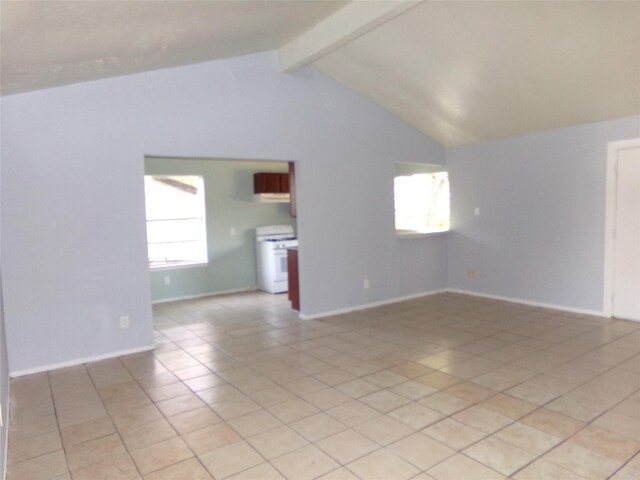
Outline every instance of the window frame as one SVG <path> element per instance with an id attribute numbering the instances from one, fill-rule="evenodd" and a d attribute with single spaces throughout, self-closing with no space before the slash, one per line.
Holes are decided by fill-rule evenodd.
<path id="1" fill-rule="evenodd" d="M 449 173 L 445 165 L 413 163 L 407 162 L 396 162 L 394 165 L 393 188 L 394 220 L 394 228 L 396 237 L 406 239 L 426 237 L 442 235 L 451 232 L 450 193 L 449 196 L 449 223 L 447 229 L 435 229 L 428 231 L 412 230 L 398 229 L 396 222 L 396 178 L 406 176 L 410 176 L 418 174 L 424 174 L 447 173 L 447 183 L 449 183 Z"/>
<path id="2" fill-rule="evenodd" d="M 144 177 L 145 183 L 145 215 L 146 237 L 148 267 L 151 271 L 170 270 L 198 266 L 205 266 L 209 264 L 208 236 L 206 204 L 205 180 L 203 175 L 195 174 L 153 174 L 145 173 Z M 202 257 L 196 260 L 189 260 L 152 264 L 149 253 L 149 245 L 150 247 L 148 228 L 149 222 L 160 221 L 177 221 L 183 219 L 200 220 L 202 237 L 196 240 L 200 245 L 199 247 Z M 163 178 L 174 179 L 178 177 L 194 177 L 198 179 L 197 184 L 198 210 L 197 215 L 188 217 L 157 219 L 149 219 L 147 213 L 147 197 L 146 184 L 147 178 Z M 152 244 L 170 243 L 174 242 L 156 242 Z"/>

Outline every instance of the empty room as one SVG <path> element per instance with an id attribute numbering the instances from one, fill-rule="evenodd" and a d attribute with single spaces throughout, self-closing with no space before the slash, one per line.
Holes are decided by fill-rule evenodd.
<path id="1" fill-rule="evenodd" d="M 273 1 L 64 1 L 0 0 L 0 479 L 13 480 L 635 480 L 640 479 L 640 1 Z"/>

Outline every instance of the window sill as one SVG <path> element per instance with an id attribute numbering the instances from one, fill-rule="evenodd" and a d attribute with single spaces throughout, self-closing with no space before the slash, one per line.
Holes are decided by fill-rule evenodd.
<path id="1" fill-rule="evenodd" d="M 202 261 L 204 262 L 176 263 L 178 264 L 164 265 L 150 266 L 149 268 L 151 272 L 158 271 L 172 270 L 185 268 L 202 266 L 206 266 L 210 263 L 207 261 Z"/>
<path id="2" fill-rule="evenodd" d="M 452 230 L 448 229 L 448 230 L 435 231 L 429 232 L 408 232 L 396 231 L 396 237 L 400 239 L 425 238 L 426 237 L 437 236 L 447 234 Z"/>

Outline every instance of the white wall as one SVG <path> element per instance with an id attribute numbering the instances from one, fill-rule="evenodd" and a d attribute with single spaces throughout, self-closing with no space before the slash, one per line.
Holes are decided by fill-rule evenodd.
<path id="1" fill-rule="evenodd" d="M 0 479 L 4 479 L 5 469 L 5 463 L 7 448 L 9 409 L 9 375 L 7 357 L 5 328 L 4 327 L 4 315 L 2 287 L 2 275 L 0 270 L 0 403 L 2 406 L 2 426 L 0 429 Z"/>
<path id="2" fill-rule="evenodd" d="M 145 246 L 143 190 L 144 156 L 209 157 L 297 161 L 297 170 L 302 312 L 309 315 L 446 287 L 446 236 L 404 241 L 395 237 L 393 219 L 393 162 L 443 163 L 445 149 L 391 115 L 314 70 L 305 69 L 292 75 L 278 73 L 276 54 L 266 53 L 10 96 L 2 99 L 2 230 L 6 318 L 10 371 L 16 372 L 95 355 L 147 346 L 151 343 L 151 310 Z M 131 330 L 119 330 L 117 318 L 125 313 L 132 318 Z M 371 290 L 362 289 L 364 277 L 371 279 Z"/>
<path id="3" fill-rule="evenodd" d="M 7 450 L 8 426 L 9 414 L 9 376 L 6 337 L 4 321 L 4 307 L 3 292 L 2 271 L 1 260 L 0 263 L 0 404 L 2 407 L 1 420 L 2 426 L 0 429 L 0 479 L 5 479 L 5 462 Z M 2 248 L 1 233 L 2 227 L 0 221 L 0 260 L 2 257 Z M 0 158 L 0 175 L 2 162 Z"/>
<path id="4" fill-rule="evenodd" d="M 452 194 L 452 227 L 454 231 L 450 236 L 448 263 L 448 284 L 450 288 L 601 313 L 603 308 L 604 240 L 607 142 L 640 137 L 640 116 L 626 118 L 562 129 L 480 144 L 447 149 L 447 158 Z M 467 278 L 468 269 L 478 272 L 475 279 Z M 473 215 L 475 206 L 480 207 L 480 216 Z"/>

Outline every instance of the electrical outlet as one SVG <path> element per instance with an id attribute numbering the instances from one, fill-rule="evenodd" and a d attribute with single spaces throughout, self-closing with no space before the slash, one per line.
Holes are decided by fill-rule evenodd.
<path id="1" fill-rule="evenodd" d="M 363 288 L 364 290 L 368 290 L 370 287 L 370 280 L 368 279 L 364 279 L 363 284 Z"/>
<path id="2" fill-rule="evenodd" d="M 165 286 L 169 286 L 171 283 L 171 281 L 170 276 L 166 275 L 164 277 L 164 284 Z"/>
<path id="3" fill-rule="evenodd" d="M 475 216 L 479 216 L 480 214 L 480 209 L 479 207 L 475 207 L 474 210 L 474 214 Z"/>
<path id="4" fill-rule="evenodd" d="M 125 329 L 129 328 L 130 322 L 130 317 L 125 315 L 120 317 L 120 327 L 121 329 Z"/>
<path id="5" fill-rule="evenodd" d="M 230 234 L 231 236 L 235 236 L 236 234 L 236 228 L 234 227 L 233 226 L 230 230 Z"/>

